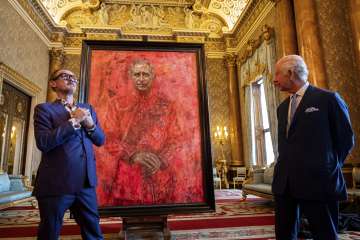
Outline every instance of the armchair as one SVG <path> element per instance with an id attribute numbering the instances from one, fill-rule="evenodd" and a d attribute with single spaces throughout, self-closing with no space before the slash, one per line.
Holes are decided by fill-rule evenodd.
<path id="1" fill-rule="evenodd" d="M 219 183 L 219 187 L 221 190 L 221 179 L 218 175 L 217 170 L 214 166 L 213 171 L 213 175 L 214 187 L 218 186 L 217 185 L 217 183 Z"/>
<path id="2" fill-rule="evenodd" d="M 237 167 L 236 170 L 236 175 L 237 176 L 233 177 L 233 186 L 235 190 L 236 187 L 236 183 L 241 184 L 245 181 L 246 177 L 246 173 L 247 171 L 246 167 Z"/>

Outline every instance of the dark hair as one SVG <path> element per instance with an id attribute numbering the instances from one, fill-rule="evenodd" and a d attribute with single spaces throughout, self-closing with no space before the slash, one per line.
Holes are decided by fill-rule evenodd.
<path id="1" fill-rule="evenodd" d="M 52 81 L 56 80 L 56 79 L 62 74 L 58 72 L 60 72 L 64 70 L 65 69 L 59 69 L 55 71 L 50 75 L 49 80 Z"/>

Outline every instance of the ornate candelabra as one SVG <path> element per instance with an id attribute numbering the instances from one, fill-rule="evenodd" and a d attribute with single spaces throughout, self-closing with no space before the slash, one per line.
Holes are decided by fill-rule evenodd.
<path id="1" fill-rule="evenodd" d="M 219 143 L 220 149 L 220 158 L 217 159 L 216 164 L 216 168 L 222 181 L 224 181 L 226 188 L 229 188 L 229 184 L 227 178 L 227 173 L 228 171 L 227 166 L 227 161 L 224 152 L 224 145 L 229 136 L 228 130 L 226 126 L 223 127 L 217 126 L 215 132 L 214 131 L 215 140 Z"/>

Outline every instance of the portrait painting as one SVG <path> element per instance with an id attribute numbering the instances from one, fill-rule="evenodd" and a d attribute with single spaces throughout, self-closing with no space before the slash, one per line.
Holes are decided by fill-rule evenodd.
<path id="1" fill-rule="evenodd" d="M 79 99 L 90 103 L 96 110 L 98 120 L 106 135 L 105 146 L 95 149 L 98 181 L 97 192 L 100 213 L 111 215 L 121 215 L 167 213 L 214 209 L 214 198 L 211 168 L 210 140 L 204 68 L 203 46 L 199 44 L 183 44 L 107 41 L 84 41 Z"/>

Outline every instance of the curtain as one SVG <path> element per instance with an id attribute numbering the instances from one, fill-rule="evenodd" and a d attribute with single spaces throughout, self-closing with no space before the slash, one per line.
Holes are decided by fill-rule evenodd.
<path id="1" fill-rule="evenodd" d="M 254 165 L 263 166 L 267 165 L 266 160 L 265 143 L 263 137 L 256 137 L 256 134 L 261 130 L 256 131 L 256 118 L 261 121 L 261 115 L 256 117 L 256 114 L 260 114 L 259 105 L 254 102 L 256 97 L 252 94 L 261 93 L 255 89 L 256 85 L 251 84 L 262 78 L 263 79 L 265 99 L 269 118 L 269 125 L 274 154 L 275 162 L 278 156 L 277 124 L 276 109 L 277 109 L 279 96 L 278 91 L 273 84 L 274 66 L 276 60 L 274 38 L 270 41 L 263 41 L 261 45 L 255 50 L 252 56 L 239 66 L 238 71 L 241 103 L 244 102 L 244 106 L 241 109 L 242 123 L 244 146 L 245 164 L 250 167 Z"/>
<path id="2" fill-rule="evenodd" d="M 253 83 L 251 86 L 253 100 L 252 104 L 253 108 L 252 110 L 254 118 L 253 121 L 255 133 L 255 147 L 256 145 L 255 152 L 255 165 L 263 167 L 264 166 L 266 166 L 266 159 L 265 146 L 264 135 L 262 119 L 261 102 L 260 91 L 260 87 L 257 83 Z"/>
<path id="3" fill-rule="evenodd" d="M 245 101 L 244 112 L 247 113 L 243 116 L 245 116 L 245 130 L 247 131 L 242 131 L 245 133 L 246 145 L 247 152 L 246 157 L 248 164 L 247 166 L 253 166 L 254 164 L 253 160 L 254 160 L 256 156 L 255 153 L 255 148 L 254 133 L 252 130 L 254 129 L 253 125 L 252 116 L 251 112 L 253 111 L 252 108 L 251 85 L 246 85 L 244 86 L 245 92 Z"/>
<path id="4" fill-rule="evenodd" d="M 267 67 L 266 74 L 264 74 L 264 87 L 266 103 L 268 112 L 270 132 L 273 146 L 275 162 L 277 160 L 278 154 L 278 129 L 276 111 L 277 107 L 279 103 L 278 99 L 278 89 L 274 86 L 273 82 L 273 78 L 275 75 L 274 69 L 274 65 L 276 60 L 275 51 L 274 40 L 272 39 L 269 43 L 263 42 L 263 44 L 266 50 L 266 63 L 265 63 Z"/>

